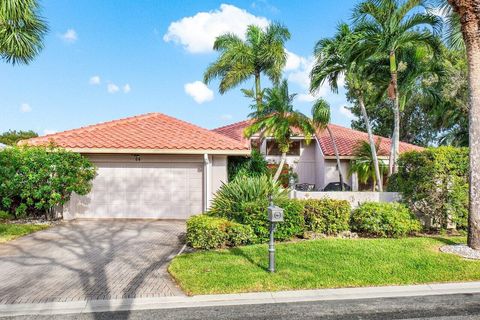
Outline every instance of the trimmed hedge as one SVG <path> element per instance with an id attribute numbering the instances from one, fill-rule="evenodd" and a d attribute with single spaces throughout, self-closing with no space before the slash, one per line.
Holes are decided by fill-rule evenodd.
<path id="1" fill-rule="evenodd" d="M 269 238 L 269 233 L 270 223 L 268 220 L 268 215 L 267 208 L 269 204 L 267 200 L 260 200 L 240 204 L 239 209 L 241 214 L 235 214 L 235 221 L 242 224 L 250 226 L 257 237 L 257 242 L 266 242 Z M 296 200 L 284 200 L 274 203 L 284 209 L 284 222 L 276 224 L 275 239 L 278 240 L 288 240 L 295 236 L 298 236 L 302 234 L 304 229 L 304 220 L 302 212 L 303 208 L 302 204 Z"/>
<path id="2" fill-rule="evenodd" d="M 248 244 L 254 242 L 255 236 L 251 228 L 222 218 L 211 217 L 204 215 L 197 215 L 199 216 L 194 216 L 187 220 L 187 234 L 186 241 L 189 246 L 198 249 L 209 249 L 220 248 L 230 246 L 236 246 Z"/>
<path id="3" fill-rule="evenodd" d="M 361 233 L 371 236 L 384 237 L 400 237 L 408 235 L 421 230 L 421 225 L 419 221 L 411 211 L 404 205 L 400 203 L 387 203 L 365 202 L 352 212 L 351 223 L 352 230 Z"/>
<path id="4" fill-rule="evenodd" d="M 302 200 L 301 202 L 303 206 L 303 213 L 305 221 L 305 231 L 311 231 L 317 233 L 323 233 L 329 235 L 335 235 L 339 233 L 350 229 L 350 224 L 349 226 L 351 211 L 351 207 L 349 202 L 345 200 L 321 199 L 310 199 L 308 200 Z"/>
<path id="5" fill-rule="evenodd" d="M 399 159 L 399 172 L 391 176 L 389 180 L 389 191 L 396 191 L 401 192 L 403 201 L 418 216 L 427 222 L 427 227 L 447 229 L 453 221 L 458 229 L 467 229 L 469 182 L 468 184 L 469 159 L 468 148 L 441 147 L 437 148 L 430 148 L 420 152 L 408 152 L 401 155 Z"/>

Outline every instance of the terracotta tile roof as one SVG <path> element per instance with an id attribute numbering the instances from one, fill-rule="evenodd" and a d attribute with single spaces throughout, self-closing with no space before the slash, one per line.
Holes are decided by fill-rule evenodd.
<path id="1" fill-rule="evenodd" d="M 335 139 L 340 156 L 354 156 L 354 150 L 359 141 L 368 141 L 368 134 L 364 132 L 332 124 L 328 124 Z M 327 130 L 322 130 L 317 132 L 316 136 L 322 149 L 323 154 L 326 156 L 335 156 L 333 145 Z M 375 142 L 380 138 L 380 147 L 377 151 L 379 155 L 388 156 L 390 151 L 391 139 L 374 135 Z M 401 154 L 406 151 L 421 150 L 424 148 L 415 145 L 403 142 L 400 142 L 399 150 Z"/>
<path id="2" fill-rule="evenodd" d="M 331 129 L 338 147 L 340 156 L 354 156 L 354 150 L 359 140 L 369 141 L 367 133 L 344 127 L 332 124 L 329 124 L 329 128 Z M 247 120 L 212 130 L 242 142 L 243 144 L 248 145 L 248 140 L 243 135 L 244 128 L 249 125 L 251 120 Z M 335 154 L 331 140 L 327 130 L 320 130 L 316 135 L 322 150 L 325 156 L 334 156 Z M 378 154 L 387 156 L 389 155 L 391 139 L 378 136 L 375 136 L 375 141 L 381 138 L 380 148 Z M 400 142 L 400 152 L 402 153 L 408 151 L 421 150 L 424 148 L 404 142 Z"/>
<path id="3" fill-rule="evenodd" d="M 252 120 L 246 120 L 239 122 L 228 125 L 211 130 L 212 131 L 226 136 L 241 142 L 244 145 L 248 147 L 249 145 L 249 139 L 245 138 L 244 133 L 244 129 L 252 123 Z"/>
<path id="4" fill-rule="evenodd" d="M 103 123 L 34 138 L 21 142 L 22 144 L 37 145 L 45 145 L 52 142 L 61 147 L 72 149 L 123 149 L 168 150 L 200 150 L 237 151 L 248 151 L 247 147 L 236 140 L 161 113 L 151 113 Z"/>

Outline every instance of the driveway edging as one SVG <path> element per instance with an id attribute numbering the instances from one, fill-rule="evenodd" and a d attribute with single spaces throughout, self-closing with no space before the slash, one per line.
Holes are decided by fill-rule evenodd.
<path id="1" fill-rule="evenodd" d="M 265 304 L 297 302 L 382 298 L 388 298 L 414 296 L 423 296 L 457 294 L 480 293 L 480 282 L 463 282 L 459 283 L 447 283 L 399 286 L 351 288 L 325 289 L 251 293 L 212 295 L 201 295 L 189 297 L 183 296 L 148 298 L 79 301 L 67 302 L 57 302 L 30 304 L 10 304 L 0 305 L 0 317 L 26 315 L 45 315 L 100 312 L 117 311 L 127 311 L 157 309 L 167 309 L 222 306 L 254 304 Z"/>

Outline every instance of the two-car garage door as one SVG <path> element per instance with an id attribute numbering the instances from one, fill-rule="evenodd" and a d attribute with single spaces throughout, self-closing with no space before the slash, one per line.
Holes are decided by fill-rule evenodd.
<path id="1" fill-rule="evenodd" d="M 135 162 L 115 163 L 96 163 L 98 176 L 94 179 L 92 191 L 86 196 L 74 196 L 70 202 L 68 211 L 74 214 L 76 218 L 150 218 L 183 219 L 195 214 L 202 212 L 203 202 L 203 164 L 198 162 L 186 163 L 159 162 L 149 163 Z"/>

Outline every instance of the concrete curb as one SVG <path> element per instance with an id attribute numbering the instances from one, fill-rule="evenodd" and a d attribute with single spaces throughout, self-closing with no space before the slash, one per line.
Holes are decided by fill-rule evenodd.
<path id="1" fill-rule="evenodd" d="M 312 301 L 343 300 L 375 298 L 386 298 L 416 296 L 480 293 L 480 282 L 466 282 L 462 283 L 453 283 L 398 286 L 329 289 L 271 292 L 215 295 L 202 295 L 190 297 L 183 296 L 148 298 L 105 300 L 42 303 L 32 304 L 8 304 L 0 305 L 0 317 L 23 315 L 44 315 L 120 311 L 124 311 L 202 307 L 254 304 L 265 304 Z"/>

